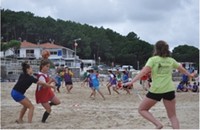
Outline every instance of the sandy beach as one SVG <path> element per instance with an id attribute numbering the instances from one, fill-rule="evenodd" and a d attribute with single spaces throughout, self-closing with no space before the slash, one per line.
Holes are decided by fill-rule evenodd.
<path id="1" fill-rule="evenodd" d="M 119 90 L 120 95 L 118 95 L 112 91 L 112 95 L 108 95 L 108 93 L 105 82 L 102 83 L 100 88 L 106 98 L 105 102 L 98 93 L 95 100 L 92 100 L 89 96 L 91 91 L 89 87 L 81 87 L 81 82 L 75 82 L 74 87 L 71 94 L 67 94 L 65 88 L 61 86 L 61 93 L 56 92 L 56 96 L 61 100 L 61 104 L 57 106 L 52 106 L 52 112 L 48 119 L 46 123 L 41 123 L 41 119 L 44 112 L 45 111 L 41 104 L 36 104 L 35 99 L 35 91 L 36 85 L 34 84 L 28 89 L 25 95 L 29 98 L 34 105 L 35 109 L 33 118 L 33 122 L 31 124 L 27 123 L 27 112 L 24 118 L 25 124 L 18 124 L 14 122 L 19 117 L 19 112 L 22 107 L 19 103 L 15 102 L 10 95 L 11 90 L 15 83 L 5 83 L 1 83 L 1 128 L 4 129 L 153 129 L 154 125 L 149 122 L 139 115 L 137 109 L 141 101 L 136 92 L 138 92 L 143 98 L 146 92 L 142 88 L 138 83 L 134 85 L 134 90 L 131 91 L 131 95 L 127 95 L 124 90 Z M 199 129 L 199 94 L 190 92 L 184 93 L 176 93 L 177 109 L 177 115 L 179 119 L 181 129 Z M 171 129 L 171 126 L 167 117 L 162 101 L 155 105 L 151 110 L 154 115 L 163 123 L 165 129 Z"/>

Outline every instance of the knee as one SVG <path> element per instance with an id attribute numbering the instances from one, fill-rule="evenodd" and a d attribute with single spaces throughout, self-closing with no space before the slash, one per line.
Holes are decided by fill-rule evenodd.
<path id="1" fill-rule="evenodd" d="M 30 110 L 34 110 L 34 106 L 32 105 L 30 105 L 29 108 Z"/>
<path id="2" fill-rule="evenodd" d="M 143 110 L 144 111 L 145 110 L 140 107 L 138 107 L 138 113 L 141 114 Z"/>
<path id="3" fill-rule="evenodd" d="M 61 104 L 60 100 L 58 100 L 57 105 Z"/>
<path id="4" fill-rule="evenodd" d="M 141 113 L 141 108 L 139 106 L 138 111 L 138 113 Z"/>
<path id="5" fill-rule="evenodd" d="M 46 109 L 46 112 L 51 113 L 51 108 L 47 108 L 49 109 Z"/>
<path id="6" fill-rule="evenodd" d="M 58 98 L 55 103 L 55 105 L 57 105 L 61 104 L 60 100 Z"/>

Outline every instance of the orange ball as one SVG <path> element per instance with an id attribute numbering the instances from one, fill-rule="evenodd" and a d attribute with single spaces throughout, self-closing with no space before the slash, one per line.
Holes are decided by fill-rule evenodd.
<path id="1" fill-rule="evenodd" d="M 42 56 L 44 59 L 48 59 L 49 55 L 50 57 L 50 52 L 47 50 L 43 50 L 42 52 Z"/>

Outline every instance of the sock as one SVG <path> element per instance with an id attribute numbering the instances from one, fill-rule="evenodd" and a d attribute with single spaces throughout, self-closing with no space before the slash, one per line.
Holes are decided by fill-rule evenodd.
<path id="1" fill-rule="evenodd" d="M 49 103 L 50 106 L 55 105 L 57 105 L 52 102 Z"/>
<path id="2" fill-rule="evenodd" d="M 43 115 L 42 121 L 44 124 L 46 120 L 50 114 L 50 112 L 49 114 L 46 110 Z"/>

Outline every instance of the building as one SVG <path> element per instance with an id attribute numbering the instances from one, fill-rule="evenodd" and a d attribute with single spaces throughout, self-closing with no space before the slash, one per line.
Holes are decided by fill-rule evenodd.
<path id="1" fill-rule="evenodd" d="M 74 55 L 74 51 L 68 48 L 58 45 L 51 43 L 43 43 L 45 44 L 40 44 L 40 46 L 41 48 L 49 50 L 51 54 L 49 58 L 52 62 L 53 60 L 54 65 L 59 66 L 65 66 L 74 67 L 76 63 L 81 63 L 80 62 L 80 60 L 78 56 L 75 57 Z M 75 61 L 76 58 L 76 62 Z"/>
<path id="2" fill-rule="evenodd" d="M 17 50 L 16 54 L 16 58 L 19 59 L 40 59 L 42 58 L 41 53 L 43 52 L 41 51 L 46 49 L 50 51 L 51 54 L 49 58 L 55 64 L 53 65 L 60 66 L 78 67 L 79 67 L 80 63 L 80 60 L 78 56 L 74 56 L 74 50 L 72 50 L 68 48 L 58 45 L 54 44 L 55 43 L 50 43 L 36 44 L 25 41 L 24 41 L 20 43 L 22 44 L 21 45 L 19 50 Z M 1 58 L 4 57 L 11 56 L 15 54 L 10 50 L 7 50 L 5 53 L 1 52 Z"/>

